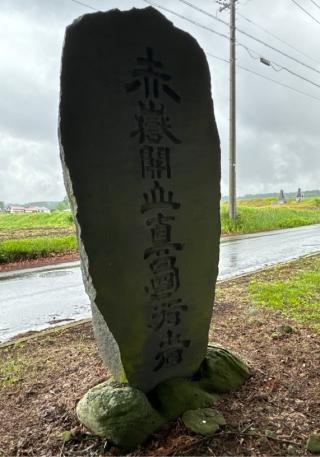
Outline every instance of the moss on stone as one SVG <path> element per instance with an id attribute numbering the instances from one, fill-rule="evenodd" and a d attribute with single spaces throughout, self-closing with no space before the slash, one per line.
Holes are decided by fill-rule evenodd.
<path id="1" fill-rule="evenodd" d="M 193 381 L 181 378 L 174 378 L 160 384 L 148 395 L 154 407 L 165 417 L 169 420 L 176 418 L 186 411 L 212 406 L 217 400 L 217 396 L 202 389 L 198 382 Z"/>
<path id="2" fill-rule="evenodd" d="M 117 384 L 111 381 L 107 381 L 92 388 L 86 394 L 79 402 L 76 409 L 79 420 L 83 424 L 91 431 L 98 436 L 109 439 L 113 443 L 123 448 L 133 448 L 145 441 L 147 437 L 164 424 L 165 420 L 161 416 L 151 405 L 143 392 L 127 385 Z"/>
<path id="3" fill-rule="evenodd" d="M 200 368 L 200 380 L 199 382 L 202 388 L 215 392 L 222 393 L 228 392 L 238 388 L 250 377 L 250 373 L 249 369 L 245 363 L 238 355 L 227 349 L 217 345 L 209 344 L 206 356 Z"/>
<path id="4" fill-rule="evenodd" d="M 199 434 L 203 435 L 207 435 L 212 434 L 218 430 L 222 425 L 226 425 L 225 419 L 222 413 L 217 410 L 208 408 L 204 408 L 195 410 L 187 411 L 183 414 L 182 419 L 185 426 L 192 431 Z"/>
<path id="5" fill-rule="evenodd" d="M 119 447 L 130 449 L 142 444 L 151 434 L 167 422 L 184 414 L 183 419 L 186 425 L 194 432 L 203 434 L 214 433 L 220 425 L 225 423 L 222 414 L 210 408 L 217 401 L 218 397 L 215 392 L 226 392 L 240 387 L 250 375 L 249 369 L 239 356 L 221 346 L 209 345 L 206 357 L 193 379 L 175 378 L 161 383 L 147 395 L 141 391 L 128 385 L 110 380 L 98 385 L 89 390 L 77 405 L 77 414 L 80 421 L 93 433 L 107 439 Z"/>
<path id="6" fill-rule="evenodd" d="M 313 454 L 320 455 L 320 435 L 318 434 L 313 434 L 309 436 L 307 443 L 307 450 L 308 450 Z"/>

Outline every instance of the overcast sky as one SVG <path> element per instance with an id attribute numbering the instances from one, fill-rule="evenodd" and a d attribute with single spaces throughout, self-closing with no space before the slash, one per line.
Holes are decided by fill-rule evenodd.
<path id="1" fill-rule="evenodd" d="M 43 200 L 60 200 L 65 195 L 57 139 L 57 125 L 60 61 L 65 27 L 77 17 L 94 11 L 72 0 L 0 0 L 0 199 L 7 203 Z M 237 64 L 246 68 L 319 99 L 318 100 L 296 92 L 238 68 L 237 73 L 237 168 L 238 194 L 265 192 L 293 191 L 300 187 L 305 190 L 320 188 L 320 88 L 305 81 L 274 65 L 274 69 L 259 62 L 260 55 L 320 85 L 320 74 L 299 64 L 243 35 L 238 30 L 237 41 L 251 49 L 250 53 L 242 46 L 237 45 Z M 237 5 L 237 27 L 320 71 L 320 25 L 297 7 L 291 0 L 238 0 Z M 211 73 L 215 112 L 222 145 L 222 192 L 226 195 L 228 187 L 228 124 L 229 76 L 227 63 L 208 56 Z M 189 32 L 198 40 L 204 51 L 225 59 L 229 58 L 228 40 L 183 19 L 162 11 L 176 26 Z M 228 27 L 176 0 L 159 0 L 160 5 L 224 34 L 228 34 Z M 85 0 L 82 2 L 99 10 L 141 8 L 148 5 L 142 0 Z M 218 13 L 219 5 L 213 0 L 188 0 L 194 4 L 225 21 L 229 21 L 229 12 Z M 320 22 L 320 9 L 310 0 L 297 1 Z M 243 16 L 261 26 L 302 52 L 302 54 L 267 34 L 247 20 Z"/>

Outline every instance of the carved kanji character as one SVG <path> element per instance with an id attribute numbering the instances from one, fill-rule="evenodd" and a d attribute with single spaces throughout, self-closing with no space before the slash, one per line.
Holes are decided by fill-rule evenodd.
<path id="1" fill-rule="evenodd" d="M 181 207 L 180 203 L 174 202 L 173 199 L 173 191 L 167 191 L 168 196 L 165 196 L 165 192 L 163 188 L 158 181 L 154 181 L 154 185 L 149 194 L 145 193 L 143 195 L 145 202 L 141 207 L 141 212 L 144 213 L 150 210 L 159 208 L 166 208 L 177 209 Z"/>
<path id="2" fill-rule="evenodd" d="M 132 71 L 132 75 L 135 79 L 130 83 L 126 84 L 126 92 L 132 92 L 138 90 L 143 84 L 144 86 L 146 99 L 150 97 L 159 98 L 160 88 L 172 99 L 177 103 L 181 103 L 181 97 L 166 83 L 171 80 L 171 76 L 160 71 L 159 71 L 163 66 L 162 62 L 158 60 L 155 60 L 152 48 L 148 47 L 146 49 L 146 57 L 138 57 L 137 60 L 139 67 Z"/>
<path id="3" fill-rule="evenodd" d="M 148 327 L 154 330 L 159 330 L 165 325 L 176 326 L 180 324 L 182 312 L 188 311 L 188 306 L 182 304 L 182 299 L 173 299 L 153 306 L 153 312 L 151 317 L 151 321 Z"/>
<path id="4" fill-rule="evenodd" d="M 161 146 L 154 147 L 149 145 L 144 145 L 140 150 L 141 163 L 142 169 L 142 177 L 144 178 L 149 175 L 152 179 L 159 178 L 157 179 L 164 177 L 161 175 L 165 175 L 169 179 L 171 176 L 169 152 L 170 152 L 169 148 Z"/>
<path id="5" fill-rule="evenodd" d="M 171 225 L 166 222 L 176 219 L 172 216 L 165 216 L 161 213 L 158 213 L 157 216 L 146 220 L 146 224 L 151 227 L 151 235 L 153 246 L 146 249 L 144 255 L 145 260 L 153 254 L 159 257 L 159 256 L 168 255 L 172 251 L 179 251 L 183 249 L 183 244 L 179 243 L 171 243 Z"/>
<path id="6" fill-rule="evenodd" d="M 153 276 L 151 280 L 150 279 L 151 287 L 145 287 L 145 291 L 150 295 L 152 299 L 157 299 L 166 298 L 172 295 L 179 287 L 179 270 L 175 266 L 176 258 L 169 256 L 157 257 L 150 265 Z"/>
<path id="7" fill-rule="evenodd" d="M 191 343 L 190 339 L 181 341 L 181 334 L 175 334 L 170 330 L 168 330 L 165 338 L 160 344 L 161 351 L 156 354 L 155 359 L 158 362 L 153 371 L 157 371 L 164 367 L 168 368 L 180 364 L 183 360 L 183 355 L 184 349 L 189 347 Z"/>
<path id="8" fill-rule="evenodd" d="M 140 112 L 139 115 L 135 115 L 135 120 L 136 118 L 138 128 L 130 134 L 133 137 L 138 135 L 140 144 L 147 142 L 155 144 L 159 144 L 163 139 L 165 137 L 169 138 L 174 144 L 178 144 L 182 142 L 172 133 L 172 128 L 169 117 L 164 114 L 164 105 L 162 104 L 158 107 L 156 107 L 155 103 L 150 100 L 148 106 L 141 101 L 139 103 Z"/>

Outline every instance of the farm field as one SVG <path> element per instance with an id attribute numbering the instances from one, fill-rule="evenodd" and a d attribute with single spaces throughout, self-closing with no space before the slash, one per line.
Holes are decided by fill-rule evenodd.
<path id="1" fill-rule="evenodd" d="M 61 212 L 57 211 L 49 214 L 38 213 L 24 214 L 0 214 L 0 264 L 12 262 L 17 262 L 29 259 L 35 259 L 57 254 L 75 252 L 77 251 L 77 243 L 75 233 L 75 228 L 72 216 L 70 212 Z"/>
<path id="2" fill-rule="evenodd" d="M 40 213 L 26 214 L 0 214 L 0 264 L 41 258 L 63 253 L 77 253 L 77 244 L 73 219 L 71 212 L 56 211 L 49 214 Z M 228 215 L 228 203 L 222 202 L 221 206 L 221 215 L 222 235 L 228 235 L 241 234 L 295 227 L 312 224 L 320 223 L 320 198 L 308 198 L 298 203 L 290 199 L 286 204 L 278 205 L 275 197 L 260 199 L 238 200 L 238 214 L 237 221 L 233 224 Z"/>

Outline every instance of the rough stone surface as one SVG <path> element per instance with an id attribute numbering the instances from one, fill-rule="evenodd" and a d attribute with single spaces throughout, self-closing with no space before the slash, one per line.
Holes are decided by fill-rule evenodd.
<path id="1" fill-rule="evenodd" d="M 311 453 L 315 454 L 320 455 L 320 434 L 313 434 L 309 436 L 307 443 L 307 448 Z"/>
<path id="2" fill-rule="evenodd" d="M 220 346 L 209 344 L 207 354 L 204 361 L 201 366 L 200 371 L 201 378 L 200 383 L 204 388 L 207 388 L 215 392 L 222 393 L 231 391 L 240 387 L 250 376 L 250 371 L 246 364 L 238 355 L 227 349 Z"/>
<path id="3" fill-rule="evenodd" d="M 202 408 L 204 409 L 191 410 L 184 413 L 182 417 L 182 421 L 187 428 L 196 433 L 203 435 L 207 435 L 215 433 L 222 425 L 226 425 L 226 422 L 222 413 L 217 410 L 212 409 L 208 408 Z"/>
<path id="4" fill-rule="evenodd" d="M 168 420 L 176 418 L 186 411 L 212 406 L 216 402 L 218 398 L 217 396 L 202 389 L 197 382 L 178 378 L 166 381 L 157 386 L 150 394 L 150 399 L 156 410 L 160 412 L 162 416 L 166 417 Z"/>
<path id="5" fill-rule="evenodd" d="M 208 64 L 203 51 L 190 35 L 178 29 L 154 8 L 122 12 L 117 10 L 84 15 L 67 28 L 62 61 L 59 136 L 64 179 L 76 221 L 84 282 L 92 304 L 94 329 L 103 359 L 112 372 L 115 379 L 149 391 L 161 381 L 175 377 L 188 377 L 197 371 L 205 355 L 218 266 L 220 225 L 219 217 L 220 181 L 220 145 L 213 112 Z"/>
<path id="6" fill-rule="evenodd" d="M 80 422 L 86 426 L 94 434 L 107 439 L 116 445 L 126 448 L 132 448 L 144 442 L 148 436 L 160 427 L 166 421 L 152 407 L 144 393 L 134 388 L 124 385 L 117 386 L 113 383 L 107 381 L 94 387 L 88 391 L 86 395 L 78 402 L 76 411 Z"/>

